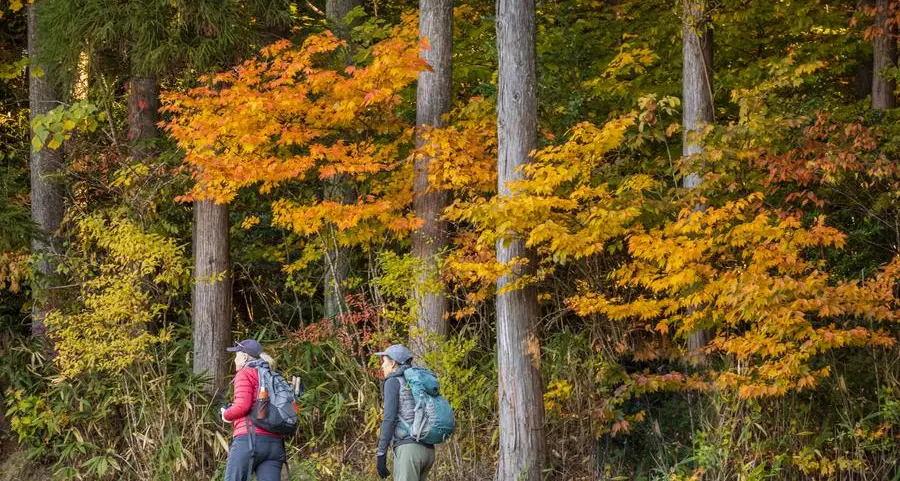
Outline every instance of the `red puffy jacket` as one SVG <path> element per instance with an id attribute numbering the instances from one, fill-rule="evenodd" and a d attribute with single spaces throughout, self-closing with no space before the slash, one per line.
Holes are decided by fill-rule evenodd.
<path id="1" fill-rule="evenodd" d="M 232 423 L 233 429 L 233 437 L 243 436 L 248 434 L 248 416 L 257 396 L 259 385 L 258 371 L 253 367 L 245 367 L 237 372 L 233 381 L 234 387 L 234 396 L 232 406 L 225 410 L 223 417 L 228 421 Z M 283 437 L 276 434 L 271 433 L 256 426 L 256 434 L 275 437 Z"/>

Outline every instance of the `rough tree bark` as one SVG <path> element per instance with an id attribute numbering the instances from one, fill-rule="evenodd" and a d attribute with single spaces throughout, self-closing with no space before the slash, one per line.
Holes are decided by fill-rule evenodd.
<path id="1" fill-rule="evenodd" d="M 498 261 L 505 264 L 516 258 L 529 260 L 526 265 L 520 265 L 497 281 L 498 295 L 496 301 L 499 392 L 500 446 L 497 476 L 498 481 L 541 481 L 545 455 L 543 432 L 544 412 L 540 371 L 540 348 L 538 330 L 539 310 L 534 286 L 508 288 L 516 280 L 534 272 L 535 256 L 516 233 L 503 233 L 496 246 Z M 497 0 L 497 43 L 499 63 L 498 124 L 498 195 L 507 198 L 513 196 L 507 183 L 522 177 L 519 167 L 531 161 L 530 154 L 537 144 L 537 97 L 535 31 L 535 0 Z"/>
<path id="2" fill-rule="evenodd" d="M 158 137 L 159 133 L 156 123 L 158 122 L 158 111 L 160 106 L 159 95 L 159 84 L 155 75 L 134 75 L 129 81 L 128 106 L 128 139 L 130 143 L 130 156 L 136 160 L 141 160 L 151 157 L 154 153 L 152 147 L 147 142 Z"/>
<path id="3" fill-rule="evenodd" d="M 872 86 L 872 108 L 876 110 L 884 110 L 894 108 L 896 104 L 896 98 L 895 94 L 896 84 L 893 80 L 889 80 L 883 75 L 885 69 L 896 66 L 898 58 L 896 25 L 889 21 L 889 9 L 891 0 L 877 0 L 875 6 L 876 12 L 875 19 L 876 35 L 873 42 L 874 46 Z"/>
<path id="4" fill-rule="evenodd" d="M 342 285 L 347 278 L 350 270 L 349 249 L 338 245 L 335 236 L 331 233 L 326 235 L 325 271 L 324 282 L 324 312 L 326 318 L 334 318 L 344 312 L 344 297 Z M 346 26 L 341 25 L 341 22 L 352 9 L 362 4 L 362 0 L 326 0 L 326 15 L 330 22 L 337 27 L 337 35 L 344 39 L 349 39 L 349 32 Z M 346 179 L 338 174 L 325 184 L 325 198 L 329 200 L 346 203 L 352 201 Z M 349 55 L 341 61 L 345 63 L 350 61 Z"/>
<path id="5" fill-rule="evenodd" d="M 326 0 L 326 15 L 331 21 L 338 22 L 344 19 L 349 12 L 354 8 L 362 4 L 362 0 Z"/>
<path id="6" fill-rule="evenodd" d="M 712 34 L 708 21 L 705 0 L 685 0 L 683 14 L 683 156 L 687 158 L 703 153 L 703 147 L 697 137 L 705 125 L 711 124 L 714 120 L 712 80 L 713 43 Z M 698 360 L 702 361 L 702 356 L 698 356 L 698 350 L 709 343 L 711 332 L 704 330 L 700 330 L 690 334 L 688 340 L 688 351 Z M 690 189 L 697 187 L 702 179 L 699 172 L 689 172 L 684 176 L 683 183 L 685 188 Z"/>
<path id="7" fill-rule="evenodd" d="M 54 308 L 54 288 L 57 283 L 55 272 L 57 264 L 55 257 L 59 252 L 60 240 L 57 236 L 64 214 L 64 186 L 61 178 L 64 158 L 62 149 L 43 148 L 39 151 L 31 150 L 30 155 L 31 202 L 32 218 L 39 228 L 41 234 L 32 239 L 32 251 L 41 257 L 36 266 L 39 288 L 33 288 L 34 296 L 31 329 L 32 335 L 43 342 L 47 343 L 45 319 L 48 312 Z M 59 105 L 59 95 L 57 91 L 44 75 L 35 75 L 36 69 L 40 68 L 45 72 L 50 71 L 34 63 L 29 70 L 29 97 L 30 119 L 45 113 Z M 28 4 L 27 21 L 27 38 L 29 59 L 37 59 L 43 33 L 38 31 L 37 12 L 40 2 Z"/>
<path id="8" fill-rule="evenodd" d="M 414 197 L 413 202 L 415 214 L 425 222 L 421 228 L 412 233 L 412 253 L 421 268 L 414 290 L 417 326 L 417 331 L 411 340 L 411 346 L 414 354 L 419 360 L 430 347 L 430 340 L 446 336 L 448 302 L 445 288 L 440 279 L 438 257 L 448 244 L 447 223 L 441 217 L 449 199 L 446 191 L 434 190 L 427 179 L 431 157 L 423 156 L 415 159 Z M 420 0 L 419 37 L 428 41 L 430 49 L 422 51 L 422 55 L 433 70 L 419 73 L 416 103 L 417 147 L 423 146 L 426 141 L 421 133 L 424 126 L 443 127 L 442 116 L 448 112 L 451 104 L 452 56 L 453 45 L 452 28 L 453 0 Z"/>
<path id="9" fill-rule="evenodd" d="M 208 373 L 211 377 L 210 391 L 217 395 L 224 395 L 224 382 L 229 372 L 226 348 L 231 344 L 232 282 L 229 242 L 229 210 L 226 204 L 216 204 L 211 200 L 195 200 L 193 207 L 194 216 L 193 237 L 194 279 L 192 294 L 193 368 L 194 373 Z"/>

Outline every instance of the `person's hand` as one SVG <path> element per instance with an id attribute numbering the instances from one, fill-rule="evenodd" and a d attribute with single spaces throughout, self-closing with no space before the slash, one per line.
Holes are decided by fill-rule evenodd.
<path id="1" fill-rule="evenodd" d="M 225 418 L 224 414 L 227 409 L 227 406 L 224 406 L 224 405 L 220 407 L 220 416 L 224 423 L 231 423 Z"/>
<path id="2" fill-rule="evenodd" d="M 379 476 L 384 479 L 391 475 L 387 468 L 386 463 L 386 457 L 383 453 L 377 456 L 377 469 Z"/>

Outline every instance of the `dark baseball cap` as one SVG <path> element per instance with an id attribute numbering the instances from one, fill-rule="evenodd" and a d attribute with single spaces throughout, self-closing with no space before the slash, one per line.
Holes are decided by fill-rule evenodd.
<path id="1" fill-rule="evenodd" d="M 411 360 L 413 356 L 410 350 L 404 346 L 399 344 L 393 344 L 383 351 L 374 354 L 378 356 L 386 356 L 400 364 L 405 364 Z"/>
<path id="2" fill-rule="evenodd" d="M 262 352 L 262 347 L 259 342 L 253 339 L 246 339 L 236 343 L 235 346 L 226 349 L 227 351 L 232 352 L 243 352 L 255 358 L 259 358 Z"/>

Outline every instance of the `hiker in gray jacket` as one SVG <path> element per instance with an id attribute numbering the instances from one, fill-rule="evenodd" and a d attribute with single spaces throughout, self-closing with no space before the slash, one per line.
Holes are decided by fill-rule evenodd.
<path id="1" fill-rule="evenodd" d="M 382 357 L 382 371 L 384 375 L 383 395 L 384 401 L 384 417 L 377 452 L 377 471 L 382 480 L 390 475 L 386 465 L 386 455 L 388 448 L 392 447 L 394 455 L 394 481 L 424 481 L 434 462 L 434 445 L 419 443 L 409 436 L 408 432 L 403 426 L 411 426 L 413 422 L 415 405 L 412 393 L 403 377 L 404 371 L 411 367 L 412 353 L 403 345 L 395 344 L 385 350 L 375 354 Z"/>

